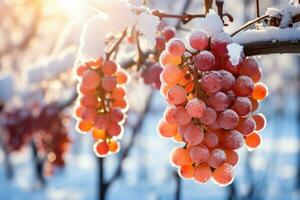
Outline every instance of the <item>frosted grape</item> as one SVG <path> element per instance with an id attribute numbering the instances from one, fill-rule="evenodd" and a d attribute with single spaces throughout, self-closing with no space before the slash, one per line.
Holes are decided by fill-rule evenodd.
<path id="1" fill-rule="evenodd" d="M 187 98 L 186 96 L 187 96 L 186 90 L 182 87 L 176 85 L 176 86 L 171 87 L 168 91 L 167 94 L 167 99 L 170 104 L 177 105 L 184 104 L 182 103 L 186 102 Z"/>
<path id="2" fill-rule="evenodd" d="M 225 93 L 221 92 L 216 92 L 218 93 L 213 94 L 210 96 L 209 97 L 207 101 L 208 105 L 217 111 L 222 111 L 226 109 L 228 107 L 229 103 L 229 99 L 227 95 Z"/>
<path id="3" fill-rule="evenodd" d="M 252 105 L 250 99 L 247 97 L 237 97 L 234 102 L 232 106 L 231 105 L 231 109 L 235 111 L 239 116 L 245 116 L 249 114 L 252 110 Z"/>
<path id="4" fill-rule="evenodd" d="M 193 60 L 196 68 L 202 71 L 212 70 L 215 64 L 215 58 L 213 54 L 208 51 L 202 51 L 196 55 Z"/>
<path id="5" fill-rule="evenodd" d="M 221 165 L 226 161 L 226 155 L 224 151 L 225 150 L 219 149 L 215 149 L 211 151 L 209 157 L 207 161 L 208 165 L 214 168 L 216 168 Z"/>
<path id="6" fill-rule="evenodd" d="M 189 100 L 186 106 L 187 111 L 190 116 L 195 118 L 199 118 L 202 117 L 206 109 L 206 105 L 205 104 L 202 100 L 197 98 L 192 98 L 194 99 Z"/>
<path id="7" fill-rule="evenodd" d="M 210 125 L 215 122 L 216 118 L 217 118 L 217 114 L 215 110 L 209 107 L 206 107 L 206 109 L 203 114 L 200 118 L 200 120 L 203 124 L 208 125 Z"/>
<path id="8" fill-rule="evenodd" d="M 231 131 L 225 136 L 224 143 L 225 148 L 230 150 L 234 150 L 239 148 L 243 146 L 244 142 L 244 140 L 243 135 L 239 132 L 235 130 Z"/>
<path id="9" fill-rule="evenodd" d="M 178 56 L 182 56 L 184 54 L 185 50 L 185 46 L 183 42 L 181 40 L 177 39 L 172 39 L 168 42 L 167 47 L 168 51 L 171 55 Z"/>
<path id="10" fill-rule="evenodd" d="M 220 73 L 216 71 L 211 71 L 201 79 L 201 88 L 206 92 L 210 94 L 213 93 L 218 92 L 222 87 L 222 77 Z"/>
<path id="11" fill-rule="evenodd" d="M 233 88 L 234 91 L 237 96 L 251 96 L 254 86 L 252 79 L 246 76 L 241 76 L 236 79 L 235 84 Z"/>
<path id="12" fill-rule="evenodd" d="M 194 31 L 190 36 L 189 38 L 189 42 L 191 47 L 196 50 L 203 50 L 207 48 L 208 44 L 208 38 L 206 34 L 204 32 L 200 31 Z"/>
<path id="13" fill-rule="evenodd" d="M 202 163 L 206 161 L 209 157 L 209 152 L 208 148 L 203 145 L 199 145 L 191 147 L 190 152 L 190 156 L 193 161 L 193 162 L 198 163 Z"/>
<path id="14" fill-rule="evenodd" d="M 239 121 L 239 117 L 236 112 L 230 109 L 227 109 L 223 111 L 218 115 L 217 121 L 221 128 L 228 130 L 232 130 L 237 127 Z"/>
<path id="15" fill-rule="evenodd" d="M 189 125 L 185 131 L 184 134 L 184 138 L 187 143 L 192 145 L 196 145 L 201 143 L 204 137 L 204 134 L 202 129 L 195 125 Z"/>

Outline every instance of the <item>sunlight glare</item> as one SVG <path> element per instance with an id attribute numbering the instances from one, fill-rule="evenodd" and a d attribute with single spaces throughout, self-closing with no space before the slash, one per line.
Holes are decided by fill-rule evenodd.
<path id="1" fill-rule="evenodd" d="M 84 5 L 82 4 L 86 1 L 84 0 L 58 0 L 58 4 L 61 9 L 66 12 L 66 14 L 70 17 L 74 17 L 78 15 L 80 15 L 81 8 L 80 10 L 80 8 Z"/>

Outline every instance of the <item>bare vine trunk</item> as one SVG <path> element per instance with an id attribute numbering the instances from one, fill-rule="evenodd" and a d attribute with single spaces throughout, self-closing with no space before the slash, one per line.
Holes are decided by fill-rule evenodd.
<path id="1" fill-rule="evenodd" d="M 98 174 L 99 180 L 98 179 L 99 183 L 98 194 L 98 199 L 100 200 L 104 200 L 106 199 L 106 195 L 107 187 L 105 181 L 105 176 L 104 178 L 105 171 L 104 158 L 97 158 L 98 162 L 99 176 Z"/>

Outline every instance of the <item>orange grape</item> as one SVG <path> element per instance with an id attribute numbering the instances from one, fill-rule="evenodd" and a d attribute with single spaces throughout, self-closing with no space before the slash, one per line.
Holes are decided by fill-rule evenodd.
<path id="1" fill-rule="evenodd" d="M 111 96 L 112 99 L 120 99 L 124 98 L 125 94 L 126 93 L 124 88 L 120 87 L 117 87 L 113 88 Z"/>
<path id="2" fill-rule="evenodd" d="M 171 153 L 170 155 L 170 159 L 171 163 L 175 165 L 176 166 L 180 166 L 189 165 L 193 163 L 193 162 L 190 157 L 189 152 L 187 149 L 181 148 L 174 148 Z"/>
<path id="3" fill-rule="evenodd" d="M 161 54 L 160 58 L 160 62 L 162 66 L 164 66 L 168 64 L 179 65 L 181 62 L 181 56 L 174 56 L 165 51 L 164 50 Z"/>
<path id="4" fill-rule="evenodd" d="M 119 142 L 118 142 L 114 140 L 113 140 L 108 143 L 109 149 L 109 151 L 115 153 L 119 151 L 120 147 L 120 146 Z"/>
<path id="5" fill-rule="evenodd" d="M 255 132 L 253 132 L 253 133 L 247 136 L 246 137 L 245 141 L 247 146 L 252 149 L 258 148 L 261 142 L 261 138 L 259 134 Z"/>
<path id="6" fill-rule="evenodd" d="M 77 120 L 77 126 L 78 130 L 82 132 L 86 132 L 90 131 L 92 127 L 92 123 L 88 121 L 83 120 L 79 120 L 78 122 Z"/>
<path id="7" fill-rule="evenodd" d="M 183 73 L 181 71 L 177 66 L 171 64 L 167 64 L 161 73 L 161 81 L 165 83 L 170 85 L 174 85 L 178 83 L 182 78 L 183 77 Z"/>
<path id="8" fill-rule="evenodd" d="M 194 171 L 195 169 L 193 165 L 183 165 L 185 166 L 181 166 L 178 170 L 179 175 L 183 178 L 188 179 L 189 179 L 193 178 L 194 174 Z"/>
<path id="9" fill-rule="evenodd" d="M 174 137 L 177 133 L 177 126 L 173 124 L 169 124 L 165 119 L 161 119 L 158 123 L 157 127 L 158 131 L 159 134 L 163 137 L 167 138 Z"/>
<path id="10" fill-rule="evenodd" d="M 268 90 L 266 85 L 260 82 L 255 84 L 253 89 L 252 94 L 253 99 L 258 100 L 262 100 L 266 98 L 268 94 Z"/>
<path id="11" fill-rule="evenodd" d="M 212 175 L 214 181 L 221 186 L 225 186 L 228 185 L 233 182 L 234 176 L 232 166 L 226 163 L 225 163 L 220 166 L 216 168 Z"/>
<path id="12" fill-rule="evenodd" d="M 178 133 L 173 137 L 176 142 L 183 142 L 183 140 L 182 136 Z"/>
<path id="13" fill-rule="evenodd" d="M 225 164 L 226 163 L 227 163 L 233 166 L 234 166 L 238 163 L 239 159 L 237 152 L 233 150 L 225 150 L 226 158 Z"/>
<path id="14" fill-rule="evenodd" d="M 119 70 L 117 73 L 116 71 L 116 76 L 117 84 L 125 84 L 127 82 L 128 78 L 127 72 L 124 70 L 123 69 Z"/>
<path id="15" fill-rule="evenodd" d="M 194 173 L 194 178 L 198 183 L 202 183 L 201 184 L 206 182 L 211 178 L 212 174 L 211 168 L 205 163 L 201 163 L 203 164 L 199 164 L 196 168 L 195 166 Z"/>
<path id="16" fill-rule="evenodd" d="M 94 128 L 92 132 L 92 137 L 93 135 L 94 140 L 105 140 L 107 137 L 106 133 L 104 129 L 100 129 Z"/>

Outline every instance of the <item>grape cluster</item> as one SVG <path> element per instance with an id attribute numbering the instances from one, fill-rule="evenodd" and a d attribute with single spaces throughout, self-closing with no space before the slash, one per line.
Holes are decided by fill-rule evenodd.
<path id="1" fill-rule="evenodd" d="M 7 112 L 2 113 L 1 119 L 2 125 L 8 133 L 5 142 L 8 152 L 14 152 L 22 150 L 23 147 L 33 142 L 36 147 L 37 147 L 38 155 L 43 158 L 43 168 L 45 174 L 52 174 L 53 170 L 58 167 L 63 167 L 65 163 L 65 153 L 68 151 L 71 140 L 69 137 L 66 127 L 63 123 L 65 118 L 65 116 L 61 114 L 61 110 L 57 104 L 53 103 L 42 108 L 38 105 L 20 108 Z"/>
<path id="2" fill-rule="evenodd" d="M 158 63 L 158 59 L 161 54 L 165 48 L 165 43 L 167 42 L 175 36 L 175 29 L 172 27 L 164 25 L 162 25 L 159 29 L 157 33 L 155 49 L 154 59 L 149 59 L 151 63 L 150 62 L 149 67 L 145 67 L 142 72 L 142 74 L 141 74 L 145 84 L 150 85 L 157 89 L 160 89 L 161 85 L 160 74 L 162 72 L 162 68 L 160 64 Z"/>
<path id="3" fill-rule="evenodd" d="M 166 48 L 161 54 L 160 59 L 163 70 L 160 76 L 162 83 L 161 92 L 169 105 L 166 109 L 163 117 L 158 124 L 158 133 L 165 138 L 173 138 L 176 142 L 184 143 L 183 147 L 177 147 L 171 152 L 170 159 L 173 164 L 178 167 L 178 171 L 181 177 L 188 179 L 194 178 L 198 183 L 204 183 L 212 178 L 214 182 L 222 186 L 230 184 L 234 180 L 233 168 L 238 162 L 238 155 L 236 150 L 246 144 L 249 149 L 256 149 L 260 144 L 261 139 L 259 133 L 265 126 L 266 120 L 263 114 L 254 114 L 258 107 L 259 102 L 263 100 L 268 94 L 267 87 L 259 81 L 261 77 L 261 70 L 254 59 L 241 56 L 238 65 L 232 65 L 226 46 L 232 42 L 231 37 L 224 32 L 218 33 L 209 38 L 203 31 L 194 31 L 185 44 L 181 39 L 174 38 L 168 41 Z"/>
<path id="4" fill-rule="evenodd" d="M 104 157 L 112 153 L 115 153 L 119 151 L 120 145 L 117 139 L 121 137 L 123 133 L 123 124 L 125 120 L 125 112 L 127 109 L 127 100 L 125 95 L 126 93 L 124 86 L 128 79 L 128 74 L 114 62 L 109 60 L 98 59 L 98 60 L 89 62 L 78 66 L 76 70 L 79 82 L 77 90 L 78 89 L 79 96 L 77 100 L 77 104 L 75 107 L 74 113 L 77 120 L 77 129 L 82 133 L 91 132 L 94 139 L 95 140 L 94 149 L 95 154 L 100 157 Z"/>

